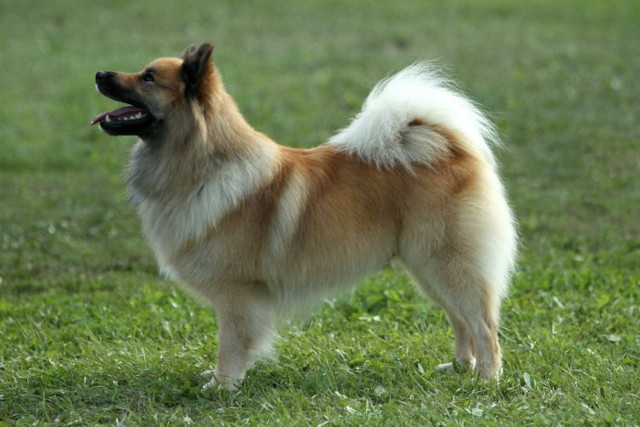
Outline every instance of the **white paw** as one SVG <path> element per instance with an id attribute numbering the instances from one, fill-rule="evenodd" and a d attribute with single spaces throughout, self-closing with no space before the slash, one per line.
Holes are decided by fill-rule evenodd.
<path id="1" fill-rule="evenodd" d="M 242 379 L 218 374 L 215 370 L 208 370 L 201 373 L 201 376 L 209 381 L 202 387 L 203 391 L 216 388 L 221 386 L 231 391 L 236 391 L 242 383 Z"/>
<path id="2" fill-rule="evenodd" d="M 470 370 L 474 368 L 476 363 L 475 364 L 475 359 L 472 359 L 468 361 L 463 361 L 463 362 L 455 360 L 449 363 L 445 363 L 437 365 L 436 370 L 444 372 L 465 372 Z"/>
<path id="3" fill-rule="evenodd" d="M 485 360 L 480 360 L 476 366 L 475 371 L 479 376 L 485 380 L 489 381 L 494 380 L 498 380 L 502 373 L 502 367 L 500 364 L 497 368 L 491 361 Z"/>
<path id="4" fill-rule="evenodd" d="M 454 365 L 454 363 L 450 362 L 452 363 L 445 363 L 437 365 L 436 369 L 437 371 L 448 372 L 452 372 L 455 370 Z"/>
<path id="5" fill-rule="evenodd" d="M 208 380 L 212 379 L 215 375 L 215 370 L 206 370 L 200 374 L 201 377 Z"/>

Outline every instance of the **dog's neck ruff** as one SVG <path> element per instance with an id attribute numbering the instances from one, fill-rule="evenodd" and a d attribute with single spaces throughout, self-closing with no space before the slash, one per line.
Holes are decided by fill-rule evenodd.
<path id="1" fill-rule="evenodd" d="M 257 139 L 254 150 L 239 153 L 227 154 L 224 161 L 212 161 L 201 185 L 183 194 L 177 194 L 172 192 L 155 197 L 146 197 L 141 194 L 137 195 L 139 212 L 145 233 L 156 253 L 162 271 L 172 275 L 173 270 L 169 262 L 177 252 L 186 246 L 201 241 L 210 232 L 216 228 L 220 221 L 238 209 L 243 201 L 273 179 L 275 169 L 274 165 L 278 164 L 279 151 L 277 146 L 269 141 Z"/>

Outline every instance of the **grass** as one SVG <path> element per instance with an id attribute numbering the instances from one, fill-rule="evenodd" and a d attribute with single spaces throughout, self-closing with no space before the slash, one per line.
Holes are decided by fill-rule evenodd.
<path id="1" fill-rule="evenodd" d="M 172 2 L 48 2 L 0 0 L 0 358 L 0 425 L 49 423 L 362 425 L 487 424 L 638 424 L 640 337 L 640 226 L 638 220 L 640 152 L 638 125 L 640 52 L 637 1 L 537 1 L 518 6 L 505 0 L 432 2 L 413 0 L 398 2 Z M 502 338 L 506 372 L 499 384 L 485 384 L 466 374 L 445 375 L 433 369 L 436 364 L 451 359 L 452 336 L 441 310 L 418 296 L 402 271 L 391 268 L 369 278 L 353 293 L 322 306 L 314 315 L 282 328 L 276 360 L 257 363 L 239 393 L 217 390 L 202 392 L 200 372 L 215 365 L 216 323 L 209 310 L 157 274 L 155 262 L 141 235 L 133 206 L 128 205 L 120 175 L 132 140 L 109 138 L 86 124 L 93 114 L 114 105 L 93 91 L 93 74 L 99 69 L 133 70 L 159 55 L 178 55 L 186 45 L 207 40 L 216 42 L 215 58 L 229 89 L 252 124 L 286 145 L 301 146 L 322 142 L 356 113 L 369 88 L 381 77 L 417 59 L 439 59 L 469 93 L 493 114 L 506 144 L 497 157 L 521 226 L 522 250 L 510 297 L 504 304 Z"/>

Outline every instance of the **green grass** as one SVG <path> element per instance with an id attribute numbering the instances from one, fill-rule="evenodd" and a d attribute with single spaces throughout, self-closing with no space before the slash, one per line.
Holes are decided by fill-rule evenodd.
<path id="1" fill-rule="evenodd" d="M 639 128 L 640 4 L 634 1 L 582 1 L 513 3 L 506 0 L 431 2 L 341 2 L 180 1 L 50 2 L 0 0 L 0 425 L 49 423 L 206 424 L 348 425 L 501 424 L 640 424 L 640 224 L 638 220 L 640 156 Z M 215 58 L 228 87 L 253 125 L 286 145 L 305 146 L 322 142 L 356 113 L 371 86 L 383 76 L 417 59 L 439 59 L 469 94 L 493 114 L 506 145 L 498 154 L 502 173 L 520 223 L 522 244 L 519 268 L 503 312 L 504 375 L 499 384 L 485 384 L 464 373 L 448 375 L 434 371 L 435 364 L 452 359 L 452 335 L 441 310 L 418 296 L 401 270 L 390 269 L 370 277 L 354 292 L 321 307 L 314 315 L 282 328 L 275 361 L 258 362 L 238 394 L 220 390 L 201 392 L 200 372 L 215 365 L 216 322 L 209 310 L 159 275 L 152 255 L 142 239 L 134 208 L 128 204 L 121 174 L 132 139 L 108 137 L 86 124 L 93 114 L 114 105 L 94 92 L 93 75 L 99 69 L 135 70 L 158 55 L 178 55 L 189 43 L 216 42 Z"/>

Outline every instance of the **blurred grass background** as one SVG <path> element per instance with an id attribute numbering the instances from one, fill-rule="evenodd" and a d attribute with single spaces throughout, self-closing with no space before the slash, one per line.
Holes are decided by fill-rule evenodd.
<path id="1" fill-rule="evenodd" d="M 638 423 L 640 228 L 638 220 L 640 153 L 639 111 L 640 3 L 633 1 L 535 1 L 519 4 L 504 0 L 308 2 L 304 1 L 56 2 L 0 0 L 0 419 L 6 422 L 131 423 L 178 423 L 319 424 L 497 422 L 504 419 L 535 423 Z M 101 69 L 134 71 L 158 56 L 179 56 L 186 46 L 209 40 L 217 45 L 213 56 L 229 90 L 252 125 L 285 145 L 308 146 L 320 143 L 349 122 L 376 81 L 418 59 L 436 60 L 494 117 L 506 146 L 496 154 L 522 232 L 521 264 L 503 314 L 505 376 L 499 385 L 485 385 L 466 375 L 442 376 L 432 366 L 451 357 L 451 336 L 442 312 L 416 295 L 402 271 L 389 270 L 371 277 L 353 295 L 337 299 L 308 320 L 283 329 L 276 362 L 259 363 L 239 395 L 218 391 L 201 394 L 199 372 L 215 364 L 216 337 L 213 316 L 173 284 L 159 278 L 154 260 L 141 235 L 134 208 L 128 204 L 121 174 L 133 138 L 110 138 L 87 125 L 91 116 L 114 105 L 94 91 L 94 73 Z"/>

